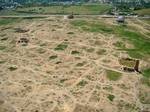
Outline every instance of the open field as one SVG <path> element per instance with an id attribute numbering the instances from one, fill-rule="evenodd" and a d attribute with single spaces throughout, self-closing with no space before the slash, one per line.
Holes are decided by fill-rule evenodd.
<path id="1" fill-rule="evenodd" d="M 0 12 L 1 16 L 2 14 L 7 15 L 5 14 L 12 15 L 10 14 L 14 15 L 23 14 L 21 15 L 30 14 L 71 14 L 71 13 L 79 15 L 77 14 L 90 14 L 94 15 L 103 14 L 107 12 L 111 9 L 111 6 L 110 5 L 100 4 L 98 5 L 74 5 L 66 6 L 68 5 L 64 6 L 63 5 L 57 6 L 47 6 L 32 7 L 16 8 L 18 9 L 11 11 L 13 10 L 8 11 Z"/>
<path id="2" fill-rule="evenodd" d="M 147 9 L 141 9 L 134 12 L 137 13 L 139 15 L 150 15 L 150 8 L 145 8 Z"/>
<path id="3" fill-rule="evenodd" d="M 9 19 L 0 18 L 0 95 L 0 112 L 131 112 L 150 111 L 150 34 L 150 25 L 148 20 L 132 19 L 127 19 L 125 24 L 118 24 L 115 20 L 115 18 L 85 17 L 76 17 L 71 20 L 67 19 L 62 16 L 50 16 L 46 18 L 7 18 Z M 131 72 L 126 72 L 121 69 L 124 65 L 130 67 L 134 66 L 134 61 L 126 60 L 121 58 L 132 58 L 140 60 L 140 71 L 143 73 Z M 23 44 L 21 38 L 25 38 Z"/>

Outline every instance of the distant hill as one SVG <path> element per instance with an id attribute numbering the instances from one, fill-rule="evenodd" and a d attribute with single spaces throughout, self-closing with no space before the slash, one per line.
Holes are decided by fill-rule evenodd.
<path id="1" fill-rule="evenodd" d="M 135 5 L 146 6 L 150 7 L 150 0 L 0 0 L 0 4 L 4 3 L 5 4 L 15 3 L 24 4 L 48 4 L 54 2 L 70 2 L 74 3 L 79 2 L 83 3 L 84 2 L 96 2 L 103 3 L 118 4 L 125 4 L 134 6 Z"/>
<path id="2" fill-rule="evenodd" d="M 82 1 L 80 2 L 84 1 L 87 2 L 89 1 L 93 2 L 97 1 L 103 3 L 120 3 L 118 2 L 122 3 L 120 2 L 126 3 L 135 2 L 136 3 L 140 3 L 145 2 L 146 3 L 150 2 L 150 0 L 0 0 L 1 1 L 7 3 L 13 2 L 24 3 L 38 2 L 48 2 L 46 3 L 51 2 L 55 2 L 62 1 L 60 2 L 67 1 L 71 1 L 69 2 L 74 1 L 74 2 L 77 1 Z"/>

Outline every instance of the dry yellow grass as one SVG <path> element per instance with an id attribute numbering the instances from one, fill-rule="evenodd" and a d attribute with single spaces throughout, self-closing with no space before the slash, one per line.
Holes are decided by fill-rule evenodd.
<path id="1" fill-rule="evenodd" d="M 120 39 L 111 34 L 107 35 L 102 33 L 88 32 L 73 27 L 70 23 L 71 20 L 64 20 L 63 17 L 51 17 L 43 19 L 37 19 L 29 20 L 25 19 L 15 24 L 9 24 L 0 26 L 0 46 L 4 46 L 0 50 L 0 112 L 71 112 L 128 112 L 132 111 L 137 112 L 141 111 L 142 109 L 150 111 L 150 107 L 142 103 L 142 102 L 146 103 L 150 96 L 145 97 L 144 95 L 148 93 L 149 87 L 141 83 L 140 79 L 142 75 L 135 73 L 127 73 L 122 71 L 119 62 L 120 56 L 128 55 L 126 52 L 118 50 L 113 44 L 120 40 Z M 112 81 L 107 78 L 106 71 L 107 70 L 118 72 L 122 74 L 118 80 Z M 29 39 L 29 43 L 25 46 L 16 42 L 23 37 Z M 115 20 L 111 19 L 110 20 L 106 19 L 97 18 L 96 22 L 102 21 L 108 23 L 115 24 Z M 14 31 L 14 28 L 19 28 L 28 29 L 29 31 L 22 33 L 18 33 Z M 141 67 L 148 66 L 149 63 L 141 60 Z M 138 94 L 141 86 L 145 86 L 142 92 L 146 92 L 144 93 Z M 85 20 L 94 20 L 91 18 L 81 18 Z M 144 96 L 145 100 L 140 101 L 140 100 Z M 101 50 L 103 53 L 96 53 Z M 74 32 L 70 34 L 67 32 Z"/>

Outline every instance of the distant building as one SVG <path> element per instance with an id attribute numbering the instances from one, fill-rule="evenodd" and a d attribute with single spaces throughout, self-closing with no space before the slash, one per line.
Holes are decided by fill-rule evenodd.
<path id="1" fill-rule="evenodd" d="M 125 21 L 125 17 L 123 16 L 118 16 L 116 20 L 116 21 L 120 23 L 124 23 Z"/>

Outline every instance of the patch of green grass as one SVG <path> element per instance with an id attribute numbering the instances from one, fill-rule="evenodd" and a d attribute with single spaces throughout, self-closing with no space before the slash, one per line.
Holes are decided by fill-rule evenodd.
<path id="1" fill-rule="evenodd" d="M 149 87 L 150 87 L 150 79 L 146 77 L 144 77 L 141 79 L 141 83 Z"/>
<path id="2" fill-rule="evenodd" d="M 110 94 L 106 97 L 111 101 L 113 101 L 115 97 L 115 96 Z"/>
<path id="3" fill-rule="evenodd" d="M 4 18 L 0 19 L 0 27 L 2 25 L 6 25 L 19 22 L 21 21 L 21 19 L 11 18 L 5 18 L 3 19 Z"/>
<path id="4" fill-rule="evenodd" d="M 144 73 L 142 73 L 144 77 L 149 78 L 150 78 L 150 68 L 149 68 L 147 69 L 146 69 L 142 71 Z"/>
<path id="5" fill-rule="evenodd" d="M 139 59 L 141 59 L 145 56 L 143 54 L 138 51 L 134 49 L 133 50 L 131 49 L 125 49 L 126 52 L 127 50 L 127 52 L 130 56 L 131 57 Z"/>
<path id="6" fill-rule="evenodd" d="M 128 52 L 131 57 L 135 58 L 139 58 L 148 57 L 150 54 L 150 39 L 146 37 L 139 32 L 129 29 L 131 30 L 126 29 L 128 28 L 119 27 L 118 28 L 114 28 L 115 30 L 115 34 L 121 37 L 123 38 L 121 39 L 128 40 L 130 42 L 134 45 L 134 49 L 123 49 L 126 50 Z"/>
<path id="7" fill-rule="evenodd" d="M 59 56 L 55 55 L 52 55 L 54 56 L 50 56 L 49 59 L 50 60 L 55 59 Z"/>
<path id="8" fill-rule="evenodd" d="M 138 59 L 144 58 L 148 58 L 150 55 L 150 39 L 148 38 L 144 35 L 140 33 L 140 32 L 133 28 L 128 26 L 118 25 L 108 25 L 104 23 L 100 22 L 91 21 L 79 20 L 75 20 L 70 23 L 77 28 L 79 28 L 83 30 L 84 31 L 93 32 L 109 34 L 113 34 L 117 36 L 117 37 L 121 37 L 121 38 L 123 41 L 126 40 L 126 42 L 130 42 L 134 47 L 134 49 L 125 48 L 125 46 L 121 43 L 120 42 L 116 43 L 117 48 L 118 47 L 121 47 L 120 51 L 121 50 L 127 51 L 130 56 L 134 58 L 140 58 Z"/>
<path id="9" fill-rule="evenodd" d="M 59 44 L 54 50 L 64 50 L 69 46 L 67 44 L 61 43 L 63 44 Z"/>
<path id="10" fill-rule="evenodd" d="M 18 69 L 17 68 L 16 66 L 12 66 L 8 68 L 10 71 L 14 71 Z"/>
<path id="11" fill-rule="evenodd" d="M 110 27 L 101 22 L 97 22 L 91 21 L 93 22 L 88 22 L 84 20 L 75 20 L 71 22 L 72 25 L 78 27 L 80 27 L 82 30 L 92 32 L 108 33 L 112 33 L 113 31 L 114 30 Z"/>
<path id="12" fill-rule="evenodd" d="M 84 20 L 73 20 L 75 21 L 71 21 L 71 24 L 74 26 L 79 26 L 77 27 L 83 26 L 88 24 L 88 22 Z"/>
<path id="13" fill-rule="evenodd" d="M 78 86 L 82 86 L 82 87 L 86 85 L 87 83 L 88 85 L 88 82 L 84 80 L 80 81 L 77 85 Z"/>
<path id="14" fill-rule="evenodd" d="M 114 71 L 110 70 L 106 70 L 107 75 L 106 73 L 107 78 L 111 81 L 116 81 L 120 79 L 122 75 L 121 73 Z"/>

